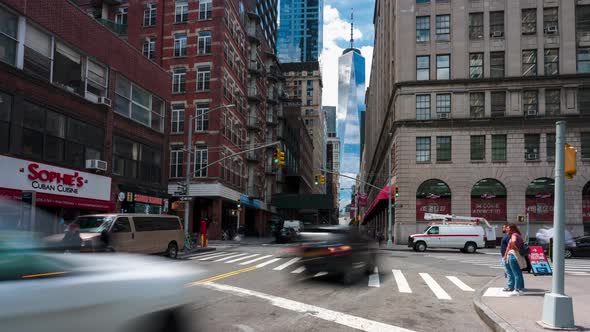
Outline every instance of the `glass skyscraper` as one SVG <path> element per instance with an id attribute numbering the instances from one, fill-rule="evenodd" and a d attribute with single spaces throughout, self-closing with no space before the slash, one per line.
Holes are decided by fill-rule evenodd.
<path id="1" fill-rule="evenodd" d="M 277 52 L 280 63 L 302 62 L 318 61 L 322 48 L 323 6 L 323 0 L 280 0 L 279 26 L 277 40 Z"/>
<path id="2" fill-rule="evenodd" d="M 361 54 L 359 50 L 355 48 L 347 48 L 339 59 L 338 105 L 337 116 L 339 120 L 338 129 L 338 137 L 340 137 L 342 150 L 341 154 L 340 173 L 353 178 L 359 173 L 361 152 L 361 118 L 365 109 L 364 99 L 365 95 L 365 59 Z M 350 199 L 351 195 L 351 187 L 356 181 L 350 178 L 340 177 L 340 199 Z"/>

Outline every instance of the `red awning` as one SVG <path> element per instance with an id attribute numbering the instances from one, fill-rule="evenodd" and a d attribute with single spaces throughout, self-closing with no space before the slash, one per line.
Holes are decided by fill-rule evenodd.
<path id="1" fill-rule="evenodd" d="M 388 196 L 389 186 L 385 186 L 385 187 L 381 189 L 381 190 L 376 197 L 372 202 L 369 208 L 366 213 L 365 212 L 364 218 L 368 217 L 373 210 L 378 204 L 380 202 L 384 200 L 387 201 L 389 197 Z M 391 193 L 392 202 L 396 201 L 395 200 L 394 193 Z"/>
<path id="2" fill-rule="evenodd" d="M 108 211 L 115 211 L 115 206 L 114 202 L 108 201 L 91 199 L 49 194 L 36 192 L 36 205 L 43 206 L 49 206 L 87 210 Z M 0 199 L 19 201 L 21 200 L 22 191 L 10 189 L 0 188 Z"/>

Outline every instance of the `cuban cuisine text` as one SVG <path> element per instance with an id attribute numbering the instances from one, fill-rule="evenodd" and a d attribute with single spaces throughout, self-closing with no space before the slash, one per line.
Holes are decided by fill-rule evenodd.
<path id="1" fill-rule="evenodd" d="M 41 165 L 34 163 L 28 164 L 28 179 L 32 181 L 31 184 L 32 188 L 37 189 L 66 193 L 71 193 L 78 194 L 79 188 L 83 187 L 85 183 L 84 179 L 78 172 L 68 173 L 63 173 L 41 169 Z"/>

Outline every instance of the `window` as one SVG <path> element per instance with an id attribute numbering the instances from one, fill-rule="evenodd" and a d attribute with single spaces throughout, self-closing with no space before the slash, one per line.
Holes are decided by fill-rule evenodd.
<path id="1" fill-rule="evenodd" d="M 164 126 L 163 119 L 165 118 L 164 107 L 164 102 L 160 99 L 131 82 L 121 75 L 117 75 L 115 107 L 115 112 L 132 119 L 160 132 L 163 132 Z"/>
<path id="2" fill-rule="evenodd" d="M 533 116 L 537 115 L 538 109 L 538 92 L 536 91 L 531 90 L 529 91 L 524 91 L 523 94 L 523 106 L 524 114 L 528 116 Z"/>
<path id="3" fill-rule="evenodd" d="M 522 53 L 522 76 L 536 76 L 537 74 L 537 50 L 523 50 Z"/>
<path id="4" fill-rule="evenodd" d="M 0 7 L 0 22 L 3 22 L 0 25 L 0 61 L 7 63 L 14 66 L 16 63 L 16 54 L 18 41 L 17 37 L 18 23 L 18 16 L 14 15 L 6 10 L 2 7 Z"/>
<path id="5" fill-rule="evenodd" d="M 506 161 L 507 159 L 507 136 L 505 135 L 492 135 L 492 161 Z"/>
<path id="6" fill-rule="evenodd" d="M 175 23 L 183 23 L 188 21 L 188 0 L 176 0 L 175 11 Z"/>
<path id="7" fill-rule="evenodd" d="M 553 34 L 557 32 L 558 28 L 558 9 L 557 7 L 554 7 L 550 8 L 544 8 L 543 15 L 544 33 L 547 34 Z"/>
<path id="8" fill-rule="evenodd" d="M 416 98 L 416 104 L 417 120 L 430 120 L 431 118 L 431 114 L 430 95 L 417 95 Z"/>
<path id="9" fill-rule="evenodd" d="M 551 161 L 555 160 L 555 154 L 556 150 L 555 147 L 556 139 L 556 135 L 554 134 L 547 134 L 546 137 L 546 145 L 547 161 Z"/>
<path id="10" fill-rule="evenodd" d="M 505 55 L 503 51 L 501 52 L 490 52 L 490 73 L 492 78 L 500 78 L 504 77 L 505 73 Z"/>
<path id="11" fill-rule="evenodd" d="M 561 97 L 561 93 L 560 89 L 545 89 L 545 114 L 548 116 L 555 116 L 560 114 Z"/>
<path id="12" fill-rule="evenodd" d="M 437 147 L 436 145 L 437 153 L 437 161 L 451 161 L 452 157 L 452 143 L 451 136 L 441 136 L 437 137 Z"/>
<path id="13" fill-rule="evenodd" d="M 197 67 L 197 91 L 204 91 L 209 90 L 210 76 L 210 66 L 208 65 L 201 65 Z"/>
<path id="14" fill-rule="evenodd" d="M 545 52 L 544 61 L 545 75 L 547 76 L 551 76 L 558 75 L 559 73 L 559 49 L 545 49 L 544 54 Z"/>
<path id="15" fill-rule="evenodd" d="M 113 136 L 113 174 L 130 178 L 133 178 L 152 183 L 160 183 L 161 177 L 161 157 L 160 152 L 156 149 L 120 136 Z"/>
<path id="16" fill-rule="evenodd" d="M 590 133 L 581 133 L 581 158 L 584 159 L 590 159 Z"/>
<path id="17" fill-rule="evenodd" d="M 506 104 L 506 93 L 504 92 L 492 92 L 491 95 L 491 117 L 494 118 L 499 117 L 503 117 L 505 116 Z"/>
<path id="18" fill-rule="evenodd" d="M 439 113 L 450 113 L 451 111 L 451 95 L 449 94 L 437 94 L 436 97 L 436 112 Z"/>
<path id="19" fill-rule="evenodd" d="M 195 147 L 194 168 L 194 177 L 207 177 L 208 151 L 207 145 L 198 145 Z"/>
<path id="20" fill-rule="evenodd" d="M 29 74 L 42 78 L 46 80 L 50 80 L 51 70 L 53 58 L 52 57 L 52 37 L 28 23 L 26 27 L 23 70 Z"/>
<path id="21" fill-rule="evenodd" d="M 106 96 L 107 92 L 108 79 L 107 78 L 107 68 L 87 58 L 86 73 L 86 92 L 85 97 L 90 100 L 94 102 L 98 102 L 98 98 L 101 97 Z"/>
<path id="22" fill-rule="evenodd" d="M 212 18 L 212 0 L 199 0 L 199 20 L 207 20 Z"/>
<path id="23" fill-rule="evenodd" d="M 184 105 L 180 104 L 174 104 L 172 105 L 171 124 L 171 133 L 175 134 L 184 132 L 184 122 L 185 112 Z"/>
<path id="24" fill-rule="evenodd" d="M 429 0 L 416 0 L 416 3 L 428 3 L 431 1 Z"/>
<path id="25" fill-rule="evenodd" d="M 117 218 L 115 223 L 112 228 L 112 232 L 119 233 L 126 233 L 131 232 L 131 228 L 130 226 L 129 219 L 126 217 L 121 217 Z"/>
<path id="26" fill-rule="evenodd" d="M 442 80 L 446 79 L 450 79 L 450 55 L 437 55 L 437 79 Z"/>
<path id="27" fill-rule="evenodd" d="M 483 53 L 470 53 L 469 57 L 470 59 L 470 78 L 473 79 L 480 79 L 484 77 L 484 72 Z"/>
<path id="28" fill-rule="evenodd" d="M 172 92 L 175 93 L 183 93 L 185 92 L 186 82 L 186 69 L 184 68 L 174 68 L 173 71 L 173 87 Z"/>
<path id="29" fill-rule="evenodd" d="M 183 145 L 179 144 L 171 145 L 170 152 L 170 178 L 179 178 L 183 176 L 184 153 L 184 149 Z"/>
<path id="30" fill-rule="evenodd" d="M 155 58 L 155 45 L 156 41 L 155 38 L 151 37 L 147 37 L 144 41 L 143 46 L 143 55 L 149 59 L 152 60 L 156 59 Z"/>
<path id="31" fill-rule="evenodd" d="M 416 41 L 419 42 L 426 42 L 430 41 L 430 16 L 421 16 L 416 18 Z"/>
<path id="32" fill-rule="evenodd" d="M 472 40 L 482 40 L 483 38 L 483 13 L 472 13 L 470 14 L 469 15 L 469 39 Z"/>
<path id="33" fill-rule="evenodd" d="M 416 161 L 419 162 L 430 162 L 431 158 L 431 138 L 429 137 L 417 137 L 416 140 Z"/>
<path id="34" fill-rule="evenodd" d="M 590 32 L 590 22 L 587 17 L 590 17 L 590 5 L 577 5 L 576 8 L 576 31 L 579 37 L 583 36 L 587 36 Z"/>
<path id="35" fill-rule="evenodd" d="M 55 52 L 55 62 L 53 72 L 53 82 L 58 85 L 67 90 L 83 96 L 82 90 L 84 86 L 82 79 L 82 56 L 77 52 L 64 44 L 60 42 L 57 42 Z"/>
<path id="36" fill-rule="evenodd" d="M 540 140 L 540 135 L 538 134 L 526 134 L 524 135 L 525 143 L 525 160 L 529 161 L 534 160 L 539 160 Z"/>
<path id="37" fill-rule="evenodd" d="M 580 73 L 590 73 L 590 47 L 583 48 L 579 47 L 578 47 L 577 52 L 577 72 Z"/>
<path id="38" fill-rule="evenodd" d="M 205 131 L 209 129 L 209 104 L 207 103 L 197 103 L 196 106 L 195 127 L 195 131 Z"/>
<path id="39" fill-rule="evenodd" d="M 536 34 L 537 16 L 537 9 L 535 8 L 531 8 L 529 9 L 523 9 L 522 12 L 522 31 L 521 31 L 523 35 L 530 34 Z"/>
<path id="40" fill-rule="evenodd" d="M 117 12 L 115 16 L 115 23 L 118 24 L 123 25 L 127 25 L 128 12 L 128 8 L 126 7 L 119 7 L 118 9 L 117 7 Z"/>
<path id="41" fill-rule="evenodd" d="M 504 36 L 504 12 L 502 11 L 499 11 L 495 12 L 490 12 L 490 36 L 493 38 L 503 38 Z"/>
<path id="42" fill-rule="evenodd" d="M 146 4 L 144 9 L 144 13 L 143 26 L 154 26 L 156 23 L 156 5 L 154 4 Z"/>
<path id="43" fill-rule="evenodd" d="M 590 114 L 590 89 L 579 89 L 577 98 L 578 100 L 578 109 L 580 114 Z"/>
<path id="44" fill-rule="evenodd" d="M 430 56 L 417 56 L 416 59 L 416 74 L 417 80 L 429 80 L 430 78 Z"/>
<path id="45" fill-rule="evenodd" d="M 211 32 L 209 31 L 203 31 L 198 33 L 198 54 L 207 54 L 211 53 Z"/>
<path id="46" fill-rule="evenodd" d="M 485 115 L 485 93 L 483 92 L 479 92 L 477 93 L 471 93 L 470 96 L 470 116 L 473 118 L 483 118 Z"/>
<path id="47" fill-rule="evenodd" d="M 176 33 L 174 37 L 174 56 L 177 57 L 186 56 L 187 54 L 187 37 L 186 33 Z"/>
<path id="48" fill-rule="evenodd" d="M 446 41 L 450 40 L 450 15 L 437 15 L 436 18 L 436 30 L 437 40 Z"/>
<path id="49" fill-rule="evenodd" d="M 0 102 L 0 152 L 8 152 L 9 150 L 10 125 L 12 109 L 12 96 L 4 93 L 0 92 L 0 98 L 3 102 Z"/>
<path id="50" fill-rule="evenodd" d="M 474 161 L 481 161 L 485 160 L 485 135 L 477 135 L 475 136 L 471 136 L 470 143 L 470 152 L 471 160 Z"/>

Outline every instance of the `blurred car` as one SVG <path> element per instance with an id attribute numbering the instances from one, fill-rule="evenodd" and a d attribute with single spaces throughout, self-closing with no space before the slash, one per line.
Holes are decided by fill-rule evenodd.
<path id="1" fill-rule="evenodd" d="M 189 319 L 185 307 L 196 299 L 194 287 L 187 287 L 190 283 L 204 278 L 204 271 L 186 267 L 160 258 L 120 254 L 59 254 L 34 251 L 4 250 L 0 252 L 0 326 L 1 332 L 72 331 L 147 331 L 151 332 L 184 331 Z"/>
<path id="2" fill-rule="evenodd" d="M 296 229 L 289 227 L 284 227 L 277 232 L 276 241 L 278 243 L 287 243 L 294 242 L 298 239 L 299 235 L 299 234 Z"/>
<path id="3" fill-rule="evenodd" d="M 564 253 L 565 258 L 578 257 L 590 257 L 590 236 L 585 236 L 574 239 L 575 246 L 567 246 Z"/>
<path id="4" fill-rule="evenodd" d="M 345 283 L 351 283 L 361 272 L 372 273 L 377 263 L 376 244 L 372 241 L 362 235 L 357 231 L 347 226 L 324 226 L 311 229 L 301 232 L 301 237 L 303 244 L 300 249 L 300 253 L 306 273 L 313 274 L 320 272 L 325 272 L 339 275 Z"/>

